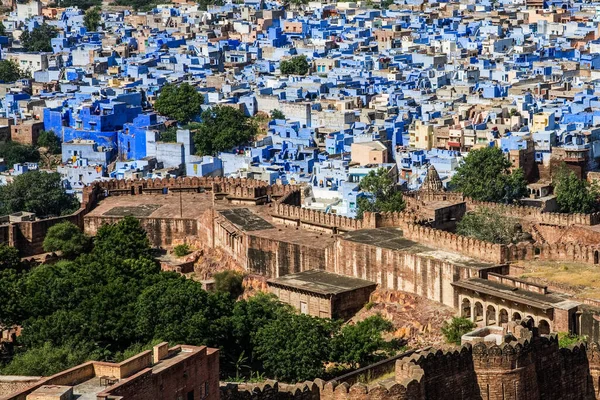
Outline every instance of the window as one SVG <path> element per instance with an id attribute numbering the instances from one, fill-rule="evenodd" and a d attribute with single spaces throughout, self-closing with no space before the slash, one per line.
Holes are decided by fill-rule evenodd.
<path id="1" fill-rule="evenodd" d="M 187 400 L 194 400 L 194 390 L 192 390 L 187 393 Z"/>
<path id="2" fill-rule="evenodd" d="M 300 310 L 302 314 L 308 314 L 308 307 L 306 302 L 302 302 L 301 300 L 300 305 Z"/>

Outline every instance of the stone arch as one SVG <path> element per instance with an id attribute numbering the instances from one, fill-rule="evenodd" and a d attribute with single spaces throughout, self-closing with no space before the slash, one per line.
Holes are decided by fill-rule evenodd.
<path id="1" fill-rule="evenodd" d="M 538 328 L 539 334 L 543 334 L 546 335 L 550 334 L 550 326 L 549 322 L 543 319 L 541 319 L 538 323 Z"/>
<path id="2" fill-rule="evenodd" d="M 499 314 L 499 318 L 498 325 L 504 324 L 509 322 L 509 318 L 508 311 L 505 309 L 500 309 Z"/>
<path id="3" fill-rule="evenodd" d="M 496 311 L 496 307 L 493 305 L 488 305 L 486 310 L 485 321 L 485 325 L 496 325 L 497 323 Z"/>
<path id="4" fill-rule="evenodd" d="M 599 264 L 600 260 L 599 259 L 599 252 L 598 250 L 594 250 L 594 254 L 593 255 L 594 259 L 594 263 L 595 265 Z"/>
<path id="5" fill-rule="evenodd" d="M 469 298 L 463 298 L 461 306 L 461 317 L 472 319 L 471 310 L 471 302 Z"/>
<path id="6" fill-rule="evenodd" d="M 514 312 L 512 315 L 512 321 L 513 321 L 517 322 L 522 320 L 521 314 L 518 312 Z"/>
<path id="7" fill-rule="evenodd" d="M 474 313 L 473 320 L 476 324 L 477 323 L 484 320 L 484 311 L 483 306 L 481 302 L 477 301 L 474 306 Z"/>
<path id="8" fill-rule="evenodd" d="M 531 315 L 527 315 L 524 319 L 523 321 L 525 322 L 528 329 L 532 330 L 536 325 L 536 323 L 534 317 Z"/>

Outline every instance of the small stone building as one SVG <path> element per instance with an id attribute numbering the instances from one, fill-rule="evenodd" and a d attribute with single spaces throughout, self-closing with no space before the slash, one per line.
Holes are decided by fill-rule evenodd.
<path id="1" fill-rule="evenodd" d="M 268 280 L 267 282 L 271 292 L 275 294 L 282 302 L 292 305 L 302 313 L 323 318 L 339 318 L 344 319 L 352 316 L 369 301 L 370 295 L 375 289 L 378 284 L 368 281 L 318 270 L 311 270 Z"/>

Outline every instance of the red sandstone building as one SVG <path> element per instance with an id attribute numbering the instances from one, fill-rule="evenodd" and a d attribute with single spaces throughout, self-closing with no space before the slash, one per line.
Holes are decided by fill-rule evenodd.
<path id="1" fill-rule="evenodd" d="M 219 354 L 217 349 L 184 345 L 168 348 L 168 343 L 162 343 L 154 347 L 152 351 L 145 351 L 120 363 L 90 361 L 47 378 L 42 378 L 34 383 L 28 380 L 28 386 L 0 398 L 0 400 L 148 400 L 219 400 Z"/>

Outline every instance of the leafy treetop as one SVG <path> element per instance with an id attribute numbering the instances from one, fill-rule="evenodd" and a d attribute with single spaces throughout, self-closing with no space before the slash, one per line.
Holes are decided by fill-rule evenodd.
<path id="1" fill-rule="evenodd" d="M 51 39 L 57 37 L 58 33 L 56 28 L 43 22 L 43 24 L 36 27 L 32 30 L 23 32 L 20 39 L 22 44 L 26 51 L 33 52 L 52 52 Z"/>
<path id="2" fill-rule="evenodd" d="M 220 272 L 213 275 L 215 282 L 215 290 L 219 292 L 227 293 L 234 299 L 238 298 L 244 291 L 243 284 L 243 275 L 236 271 L 227 270 L 227 271 Z"/>
<path id="3" fill-rule="evenodd" d="M 48 231 L 44 240 L 43 245 L 44 251 L 51 252 L 61 251 L 63 256 L 67 258 L 74 258 L 80 254 L 84 253 L 90 246 L 90 239 L 74 224 L 68 221 L 64 221 L 51 227 Z"/>
<path id="4" fill-rule="evenodd" d="M 250 119 L 243 114 L 240 110 L 229 106 L 217 106 L 204 111 L 201 116 L 202 122 L 198 125 L 194 135 L 194 141 L 196 146 L 196 150 L 199 155 L 213 155 L 219 152 L 229 150 L 237 146 L 247 143 L 256 137 L 257 129 Z"/>
<path id="5" fill-rule="evenodd" d="M 310 68 L 308 61 L 305 55 L 301 55 L 303 56 L 298 56 L 294 57 L 289 60 L 284 60 L 280 62 L 280 70 L 282 74 L 287 75 L 306 75 Z"/>
<path id="6" fill-rule="evenodd" d="M 362 196 L 357 200 L 358 206 L 357 217 L 360 219 L 365 211 L 376 212 L 397 212 L 401 211 L 406 207 L 401 192 L 397 190 L 396 185 L 389 173 L 384 167 L 379 169 L 370 171 L 368 175 L 361 180 L 359 186 L 362 191 L 371 195 L 369 196 Z"/>
<path id="7" fill-rule="evenodd" d="M 25 174 L 19 175 L 15 177 L 12 183 L 0 187 L 0 211 L 4 214 L 9 214 L 17 212 L 24 211 L 35 213 L 39 217 L 58 216 L 68 214 L 76 211 L 79 206 L 78 200 L 74 197 L 66 193 L 62 185 L 62 179 L 58 173 L 49 173 L 38 171 L 32 171 Z"/>
<path id="8" fill-rule="evenodd" d="M 84 19 L 84 26 L 88 32 L 93 32 L 97 29 L 100 24 L 101 20 L 101 15 L 99 7 L 94 7 L 89 9 L 85 12 Z"/>
<path id="9" fill-rule="evenodd" d="M 201 106 L 204 102 L 203 96 L 192 86 L 187 83 L 178 85 L 168 84 L 163 87 L 154 105 L 156 111 L 160 114 L 176 120 L 181 124 L 185 124 L 193 119 L 201 113 Z"/>
<path id="10" fill-rule="evenodd" d="M 286 118 L 282 111 L 278 110 L 279 109 L 275 109 L 271 111 L 271 118 L 274 119 L 281 120 L 285 120 Z"/>
<path id="11" fill-rule="evenodd" d="M 456 190 L 461 192 L 465 195 L 479 201 L 511 203 L 523 197 L 526 193 L 526 182 L 522 169 L 518 168 L 510 172 L 511 163 L 500 149 L 496 147 L 486 147 L 470 151 L 452 178 L 451 184 Z"/>
<path id="12" fill-rule="evenodd" d="M 12 60 L 0 60 L 0 81 L 8 83 L 9 82 L 13 82 L 27 75 L 20 69 L 20 68 L 16 61 Z"/>
<path id="13" fill-rule="evenodd" d="M 596 211 L 599 205 L 598 200 L 600 193 L 597 185 L 593 185 L 586 181 L 578 178 L 574 172 L 569 170 L 565 165 L 562 165 L 555 177 L 554 184 L 554 190 L 558 207 L 561 212 L 568 213 L 590 213 Z"/>
<path id="14" fill-rule="evenodd" d="M 44 130 L 40 132 L 37 143 L 39 147 L 44 147 L 52 154 L 61 154 L 61 142 L 58 136 L 51 130 L 48 131 Z"/>
<path id="15" fill-rule="evenodd" d="M 33 146 L 25 145 L 15 142 L 9 141 L 10 142 L 0 143 L 0 157 L 2 157 L 9 168 L 13 168 L 14 164 L 28 162 L 39 162 L 40 158 L 40 154 L 38 150 Z"/>

